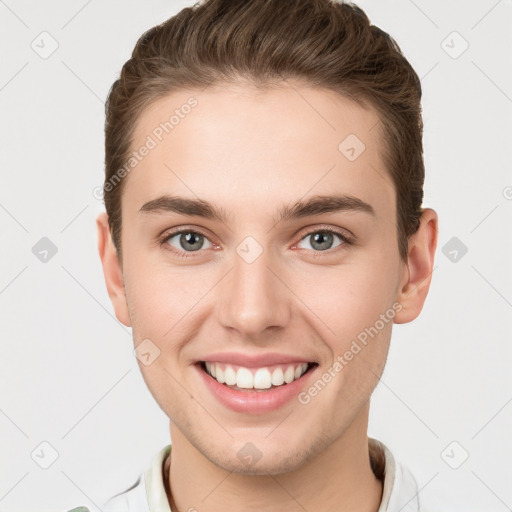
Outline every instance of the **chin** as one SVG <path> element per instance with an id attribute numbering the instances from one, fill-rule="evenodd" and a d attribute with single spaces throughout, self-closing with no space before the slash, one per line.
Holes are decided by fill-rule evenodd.
<path id="1" fill-rule="evenodd" d="M 238 451 L 227 457 L 225 451 L 217 457 L 212 453 L 209 458 L 212 463 L 227 471 L 242 475 L 265 476 L 272 476 L 291 472 L 297 470 L 302 466 L 312 457 L 312 453 L 303 449 L 291 448 L 287 453 L 282 450 L 275 453 L 265 453 L 265 449 L 260 451 L 253 443 L 248 442 Z"/>

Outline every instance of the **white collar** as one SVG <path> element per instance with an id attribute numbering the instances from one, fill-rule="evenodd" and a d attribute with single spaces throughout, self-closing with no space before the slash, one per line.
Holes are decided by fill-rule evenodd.
<path id="1" fill-rule="evenodd" d="M 377 512 L 420 512 L 420 508 L 418 494 L 418 486 L 414 477 L 408 469 L 396 460 L 389 448 L 381 442 L 372 438 L 368 438 L 371 450 L 373 446 L 383 451 L 384 459 L 384 467 L 382 468 L 384 473 L 383 493 L 380 506 Z"/>
<path id="2" fill-rule="evenodd" d="M 374 471 L 382 473 L 384 478 L 382 499 L 378 512 L 420 512 L 417 483 L 410 471 L 396 460 L 390 450 L 381 442 L 372 438 L 368 438 Z M 171 444 L 164 447 L 154 456 L 150 465 L 134 485 L 125 491 L 112 497 L 105 503 L 103 508 L 104 512 L 173 512 L 169 506 L 163 480 L 163 465 L 171 449 Z"/>

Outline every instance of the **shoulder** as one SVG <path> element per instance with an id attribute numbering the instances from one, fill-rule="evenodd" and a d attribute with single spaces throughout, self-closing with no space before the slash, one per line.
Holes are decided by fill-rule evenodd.
<path id="1" fill-rule="evenodd" d="M 98 503 L 96 507 L 90 504 L 86 506 L 79 506 L 68 510 L 65 512 L 151 512 L 152 510 L 161 510 L 158 507 L 155 509 L 153 505 L 165 497 L 165 503 L 167 500 L 163 485 L 162 466 L 171 448 L 170 444 L 162 448 L 153 458 L 150 465 L 141 473 L 136 482 L 131 485 L 127 488 L 109 497 L 101 503 Z"/>
<path id="2" fill-rule="evenodd" d="M 150 511 L 146 494 L 145 475 L 143 472 L 134 484 L 125 490 L 111 497 L 104 503 L 103 512 L 129 512 L 133 511 L 142 512 L 150 512 Z"/>
<path id="3" fill-rule="evenodd" d="M 125 490 L 118 493 L 108 498 L 95 506 L 91 504 L 78 506 L 65 512 L 130 512 L 134 511 L 141 512 L 150 512 L 146 495 L 144 481 L 144 474 L 142 474 L 135 483 Z"/>

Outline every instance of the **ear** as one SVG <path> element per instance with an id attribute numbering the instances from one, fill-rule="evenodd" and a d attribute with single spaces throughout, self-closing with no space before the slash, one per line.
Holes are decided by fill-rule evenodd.
<path id="1" fill-rule="evenodd" d="M 128 305 L 126 297 L 122 269 L 115 247 L 112 240 L 106 212 L 103 212 L 97 217 L 96 222 L 98 233 L 98 247 L 100 258 L 102 263 L 104 276 L 108 293 L 115 311 L 115 315 L 120 322 L 129 327 L 131 326 Z"/>
<path id="2" fill-rule="evenodd" d="M 402 305 L 402 309 L 396 313 L 394 320 L 396 324 L 411 322 L 419 315 L 423 307 L 430 286 L 433 269 L 434 259 L 438 238 L 438 216 L 434 210 L 428 208 L 423 210 L 420 220 L 420 225 L 417 231 L 409 239 L 407 262 L 404 266 L 401 283 L 397 296 L 397 301 Z"/>

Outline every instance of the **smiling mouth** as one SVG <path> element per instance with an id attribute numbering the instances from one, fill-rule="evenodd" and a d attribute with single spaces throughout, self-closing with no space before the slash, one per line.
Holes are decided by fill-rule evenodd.
<path id="1" fill-rule="evenodd" d="M 314 370 L 319 364 L 315 362 L 305 363 L 294 363 L 277 365 L 273 365 L 269 367 L 253 368 L 249 368 L 228 364 L 199 361 L 198 366 L 210 377 L 226 387 L 239 391 L 248 392 L 264 392 L 269 390 L 287 386 L 289 384 L 303 378 L 307 374 Z"/>

